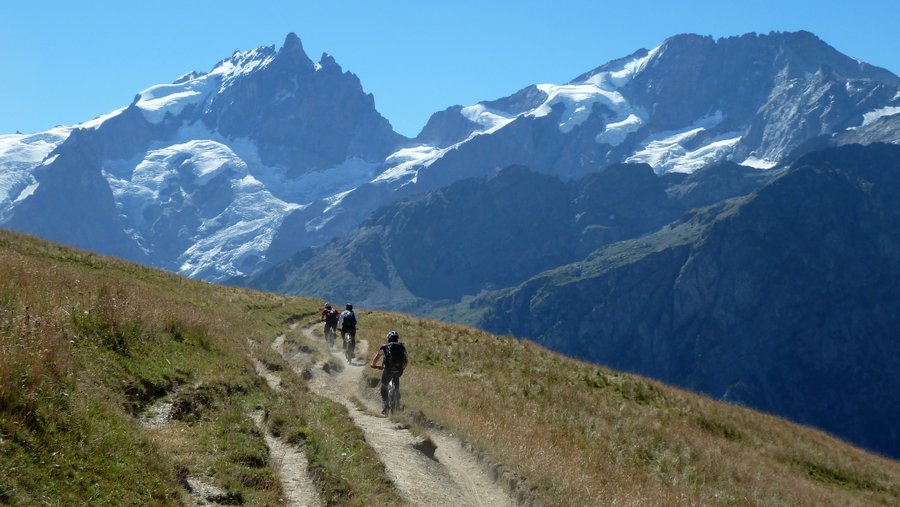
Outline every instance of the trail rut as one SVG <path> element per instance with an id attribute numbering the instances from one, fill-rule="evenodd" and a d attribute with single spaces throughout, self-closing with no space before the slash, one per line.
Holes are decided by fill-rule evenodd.
<path id="1" fill-rule="evenodd" d="M 258 429 L 263 433 L 274 468 L 281 482 L 284 495 L 285 505 L 291 507 L 318 507 L 324 505 L 316 487 L 309 475 L 308 468 L 308 462 L 305 455 L 299 448 L 274 436 L 267 427 L 264 413 L 259 410 L 250 414 Z M 257 373 L 264 378 L 271 389 L 276 390 L 281 390 L 281 378 L 276 372 L 272 372 L 260 361 L 254 358 L 253 360 Z M 283 336 L 278 339 L 271 347 L 279 353 L 283 353 Z M 255 342 L 251 342 L 251 349 L 255 348 Z"/>

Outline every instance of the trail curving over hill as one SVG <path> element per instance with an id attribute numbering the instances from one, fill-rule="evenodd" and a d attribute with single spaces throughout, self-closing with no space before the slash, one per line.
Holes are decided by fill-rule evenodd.
<path id="1" fill-rule="evenodd" d="M 319 363 L 313 370 L 313 376 L 309 383 L 311 389 L 318 394 L 345 405 L 353 421 L 364 432 L 366 439 L 375 450 L 401 494 L 411 505 L 493 507 L 514 507 L 516 503 L 471 453 L 466 451 L 458 439 L 437 430 L 429 430 L 429 436 L 437 446 L 433 458 L 416 448 L 422 440 L 397 423 L 388 418 L 372 415 L 380 412 L 380 406 L 360 394 L 361 375 L 366 363 L 358 359 L 348 366 L 340 352 L 333 352 L 333 357 L 346 365 L 339 372 L 325 371 Z M 368 355 L 368 342 L 361 340 L 357 348 L 358 355 Z M 314 326 L 302 329 L 306 337 L 313 341 L 321 339 L 313 335 Z M 362 410 L 357 403 L 366 405 Z"/>

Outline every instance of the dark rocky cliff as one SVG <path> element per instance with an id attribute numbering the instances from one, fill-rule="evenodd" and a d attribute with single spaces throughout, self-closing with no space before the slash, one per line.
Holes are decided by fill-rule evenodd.
<path id="1" fill-rule="evenodd" d="M 531 338 L 564 353 L 646 375 L 821 427 L 860 444 L 895 457 L 900 455 L 900 437 L 895 422 L 900 419 L 899 370 L 900 345 L 900 147 L 888 145 L 850 146 L 807 155 L 780 177 L 749 196 L 714 206 L 646 237 L 606 247 L 585 260 L 535 277 L 490 303 L 482 324 L 489 330 Z"/>

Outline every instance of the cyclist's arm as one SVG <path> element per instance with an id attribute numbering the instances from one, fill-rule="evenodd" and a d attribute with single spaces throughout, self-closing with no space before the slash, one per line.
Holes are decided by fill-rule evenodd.
<path id="1" fill-rule="evenodd" d="M 382 353 L 380 349 L 379 350 L 373 359 L 370 366 L 374 368 L 377 367 L 378 360 L 382 358 Z"/>

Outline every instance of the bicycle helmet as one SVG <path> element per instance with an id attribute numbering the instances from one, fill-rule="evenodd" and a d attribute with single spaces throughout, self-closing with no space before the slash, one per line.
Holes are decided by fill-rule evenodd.
<path id="1" fill-rule="evenodd" d="M 346 310 L 353 310 L 353 305 L 348 303 L 347 305 L 346 303 Z"/>
<path id="2" fill-rule="evenodd" d="M 390 331 L 387 335 L 387 341 L 390 342 L 398 342 L 400 337 L 398 332 L 396 331 Z"/>
<path id="3" fill-rule="evenodd" d="M 326 303 L 324 306 L 326 307 L 324 308 L 331 309 L 331 307 L 332 307 L 330 303 Z"/>

